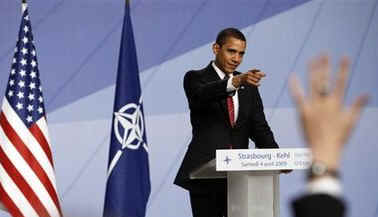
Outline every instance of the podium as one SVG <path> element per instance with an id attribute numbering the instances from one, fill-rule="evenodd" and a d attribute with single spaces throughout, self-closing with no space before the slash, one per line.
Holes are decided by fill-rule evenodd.
<path id="1" fill-rule="evenodd" d="M 311 164 L 311 154 L 309 150 L 305 148 L 296 148 L 292 149 L 242 149 L 216 150 L 216 158 L 203 165 L 199 168 L 193 171 L 190 175 L 190 179 L 212 179 L 227 178 L 228 200 L 228 217 L 279 217 L 279 175 L 281 170 L 286 170 L 307 169 Z"/>

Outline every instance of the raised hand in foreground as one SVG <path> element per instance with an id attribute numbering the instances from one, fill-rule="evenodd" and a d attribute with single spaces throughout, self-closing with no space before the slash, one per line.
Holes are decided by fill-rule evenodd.
<path id="1" fill-rule="evenodd" d="M 323 162 L 330 170 L 338 170 L 340 165 L 340 160 L 344 146 L 359 118 L 363 107 L 365 106 L 368 98 L 367 95 L 360 95 L 348 109 L 344 105 L 345 88 L 347 81 L 350 61 L 346 57 L 342 58 L 334 83 L 331 86 L 330 77 L 330 67 L 328 56 L 321 56 L 311 61 L 309 65 L 310 81 L 308 97 L 304 97 L 304 92 L 298 80 L 294 75 L 291 79 L 290 84 L 291 92 L 297 108 L 305 139 L 311 149 L 313 156 L 313 161 Z"/>

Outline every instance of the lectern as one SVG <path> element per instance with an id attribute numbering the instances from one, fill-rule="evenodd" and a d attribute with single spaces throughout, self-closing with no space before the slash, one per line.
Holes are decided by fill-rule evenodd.
<path id="1" fill-rule="evenodd" d="M 242 149 L 216 150 L 216 158 L 203 165 L 199 168 L 193 171 L 190 176 L 191 179 L 208 179 L 227 178 L 228 188 L 228 217 L 279 217 L 279 175 L 281 170 L 288 170 L 305 169 L 309 167 L 311 163 L 311 154 L 309 150 L 305 148 L 296 148 L 292 149 Z"/>

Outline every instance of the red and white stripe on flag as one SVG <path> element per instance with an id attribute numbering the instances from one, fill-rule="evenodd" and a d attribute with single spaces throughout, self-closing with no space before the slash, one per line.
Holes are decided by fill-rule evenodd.
<path id="1" fill-rule="evenodd" d="M 29 128 L 21 120 L 5 98 L 3 102 L 2 110 L 0 115 L 0 197 L 2 202 L 10 213 L 14 216 L 21 216 L 30 217 L 37 216 L 41 217 L 56 216 L 62 216 L 62 214 L 56 188 L 56 184 L 49 141 L 47 126 L 44 116 Z"/>
<path id="2" fill-rule="evenodd" d="M 9 79 L 0 113 L 0 201 L 11 215 L 15 217 L 61 217 L 62 213 L 57 192 L 55 176 L 46 120 L 45 113 L 41 82 L 39 78 L 38 62 L 36 56 L 36 52 L 31 28 L 31 24 L 26 4 L 23 4 L 22 16 L 18 39 L 14 53 Z"/>

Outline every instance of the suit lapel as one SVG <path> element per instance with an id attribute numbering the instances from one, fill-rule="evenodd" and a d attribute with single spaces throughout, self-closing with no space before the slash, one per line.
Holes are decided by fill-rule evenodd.
<path id="1" fill-rule="evenodd" d="M 241 86 L 238 91 L 239 108 L 238 113 L 238 117 L 236 121 L 236 125 L 235 127 L 239 126 L 242 121 L 245 120 L 246 114 L 246 108 L 249 107 L 245 104 L 248 103 L 247 95 L 247 91 L 246 91 L 244 86 Z"/>
<path id="2" fill-rule="evenodd" d="M 212 68 L 211 61 L 210 63 L 206 68 L 206 80 L 210 82 L 220 80 L 220 78 L 219 76 L 213 67 Z M 229 121 L 229 115 L 227 106 L 227 102 L 226 98 L 219 100 L 219 104 L 223 113 L 224 119 L 225 123 L 226 121 L 227 126 L 231 127 L 231 125 Z"/>
<path id="3" fill-rule="evenodd" d="M 220 101 L 220 105 L 224 115 L 224 119 L 227 125 L 227 126 L 231 127 L 231 124 L 229 120 L 229 116 L 227 103 L 227 99 L 225 98 Z"/>
<path id="4" fill-rule="evenodd" d="M 238 117 L 236 121 L 235 126 L 236 127 L 240 126 L 240 125 L 246 118 L 246 109 L 248 108 L 247 103 L 249 102 L 248 99 L 246 88 L 246 87 L 242 85 L 238 90 L 238 98 L 239 104 L 238 113 Z M 242 74 L 239 72 L 234 72 L 234 76 L 237 75 Z"/>

